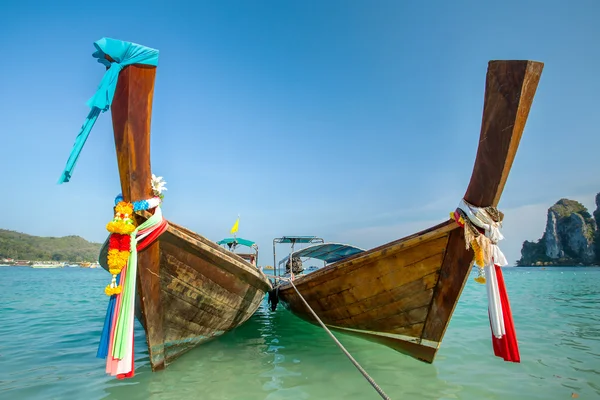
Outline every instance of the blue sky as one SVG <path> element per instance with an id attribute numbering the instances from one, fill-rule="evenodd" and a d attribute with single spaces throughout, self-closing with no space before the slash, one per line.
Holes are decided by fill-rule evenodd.
<path id="1" fill-rule="evenodd" d="M 70 184 L 56 185 L 79 129 L 88 111 L 85 102 L 92 96 L 105 70 L 91 56 L 94 41 L 107 36 L 160 49 L 152 124 L 152 170 L 168 181 L 164 209 L 166 217 L 216 241 L 226 236 L 238 213 L 242 216 L 239 235 L 259 242 L 262 264 L 271 263 L 271 239 L 283 235 L 316 235 L 369 248 L 444 221 L 463 195 L 472 170 L 480 127 L 487 62 L 493 59 L 531 59 L 546 63 L 524 135 L 499 207 L 506 213 L 504 250 L 511 262 L 518 258 L 523 239 L 535 240 L 543 234 L 547 208 L 562 196 L 579 200 L 590 208 L 600 187 L 600 93 L 599 1 L 415 2 L 385 1 L 270 1 L 160 2 L 156 1 L 46 2 L 21 1 L 3 5 L 0 15 L 0 150 L 4 170 L 0 206 L 0 227 L 44 236 L 80 235 L 91 241 L 104 241 L 113 199 L 120 189 L 109 113 L 102 114 L 81 155 Z"/>

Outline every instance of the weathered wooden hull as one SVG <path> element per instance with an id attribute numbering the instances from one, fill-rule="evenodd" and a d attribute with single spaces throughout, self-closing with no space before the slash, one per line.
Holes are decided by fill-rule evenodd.
<path id="1" fill-rule="evenodd" d="M 363 337 L 381 343 L 426 362 L 433 362 L 449 322 L 472 266 L 473 253 L 465 247 L 464 232 L 453 219 L 413 235 L 348 258 L 305 276 L 298 276 L 294 283 L 298 290 L 325 324 L 335 329 Z M 517 149 L 541 74 L 543 64 L 529 61 L 494 61 L 489 64 L 487 77 L 483 119 L 478 151 L 472 177 L 464 199 L 477 207 L 497 206 Z M 315 322 L 294 288 L 288 282 L 279 287 L 279 298 L 293 312 L 304 319 Z M 460 153 L 460 145 L 454 149 Z M 452 204 L 447 211 L 453 211 Z"/>
<path id="2" fill-rule="evenodd" d="M 296 287 L 324 323 L 332 328 L 379 342 L 428 362 L 432 362 L 438 347 L 437 334 L 428 340 L 423 337 L 427 323 L 435 325 L 432 300 L 438 285 L 444 283 L 440 278 L 444 257 L 451 235 L 455 233 L 455 240 L 462 241 L 461 231 L 455 223 L 448 222 L 418 234 L 357 255 L 295 280 Z M 279 297 L 291 311 L 311 322 L 315 322 L 291 285 L 287 284 L 279 288 Z M 471 255 L 467 251 L 462 264 L 464 271 L 456 271 L 457 277 L 464 284 L 470 265 Z"/>
<path id="3" fill-rule="evenodd" d="M 168 230 L 159 237 L 155 247 L 158 252 L 158 290 L 154 292 L 144 290 L 142 283 L 147 274 L 155 274 L 140 264 L 138 270 L 138 287 L 136 307 L 136 315 L 146 330 L 149 354 L 153 370 L 162 369 L 189 350 L 240 325 L 254 314 L 271 285 L 266 276 L 254 266 L 212 242 L 180 226 L 170 223 Z M 107 242 L 100 254 L 100 263 L 106 270 Z M 149 311 L 144 303 L 151 304 L 154 310 Z M 142 255 L 147 249 L 138 253 Z"/>

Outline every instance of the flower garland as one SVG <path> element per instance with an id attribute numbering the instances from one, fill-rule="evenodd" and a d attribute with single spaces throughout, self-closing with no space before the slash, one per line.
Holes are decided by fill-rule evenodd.
<path id="1" fill-rule="evenodd" d="M 136 201 L 131 204 L 129 203 L 132 207 L 134 212 L 142 211 L 152 209 L 157 207 L 162 201 L 161 197 L 156 196 L 146 200 L 142 200 Z M 117 206 L 121 203 L 123 203 L 123 198 L 120 193 L 115 199 L 115 206 Z"/>
<path id="2" fill-rule="evenodd" d="M 138 253 L 154 242 L 168 227 L 168 222 L 163 218 L 161 209 L 159 205 L 151 217 L 137 227 L 131 235 L 131 248 L 129 260 L 117 278 L 123 287 L 121 293 L 110 296 L 104 325 L 96 357 L 106 358 L 106 372 L 120 379 L 134 377 L 134 338 L 133 328 L 134 322 Z"/>
<path id="3" fill-rule="evenodd" d="M 123 201 L 123 197 L 120 193 L 115 199 L 115 216 L 105 227 L 110 233 L 107 262 L 109 270 L 112 276 L 111 283 L 105 287 L 105 295 L 110 296 L 120 294 L 123 289 L 117 283 L 117 276 L 127 264 L 131 253 L 131 235 L 135 230 L 135 224 L 132 213 L 152 209 L 158 207 L 161 203 L 164 196 L 161 192 L 166 190 L 166 183 L 162 177 L 158 177 L 152 174 L 151 184 L 154 197 L 146 200 L 141 200 L 131 203 Z"/>
<path id="4" fill-rule="evenodd" d="M 109 222 L 106 227 L 111 234 L 109 240 L 109 248 L 107 260 L 108 267 L 112 277 L 111 283 L 105 289 L 106 296 L 111 296 L 116 294 L 120 294 L 122 289 L 116 282 L 117 276 L 127 264 L 129 257 L 131 240 L 130 235 L 135 229 L 135 225 L 132 218 L 134 210 L 131 203 L 120 201 L 115 205 L 115 215 L 112 221 Z"/>

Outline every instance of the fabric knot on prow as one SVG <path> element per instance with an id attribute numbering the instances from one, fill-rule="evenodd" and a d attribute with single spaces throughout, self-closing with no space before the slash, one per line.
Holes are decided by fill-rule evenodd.
<path id="1" fill-rule="evenodd" d="M 495 355 L 503 358 L 507 361 L 519 362 L 520 360 L 515 330 L 501 267 L 508 264 L 504 255 L 498 246 L 498 242 L 504 238 L 500 230 L 504 216 L 497 208 L 491 206 L 485 207 L 477 207 L 462 199 L 456 211 L 450 215 L 464 230 L 465 245 L 467 249 L 471 248 L 474 252 L 474 262 L 477 266 L 478 275 L 475 281 L 486 286 L 488 301 L 488 311 L 492 333 L 492 341 Z"/>
<path id="2" fill-rule="evenodd" d="M 462 199 L 455 213 L 458 217 L 457 222 L 461 222 L 464 227 L 465 245 L 467 249 L 472 248 L 475 253 L 475 262 L 478 267 L 482 268 L 488 265 L 496 264 L 501 266 L 508 265 L 504 255 L 497 246 L 498 242 L 504 238 L 500 230 L 502 226 L 504 214 L 495 207 L 490 206 L 484 207 L 477 207 Z"/>

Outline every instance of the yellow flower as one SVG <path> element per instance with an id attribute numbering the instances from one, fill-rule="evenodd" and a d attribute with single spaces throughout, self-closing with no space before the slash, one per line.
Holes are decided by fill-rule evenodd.
<path id="1" fill-rule="evenodd" d="M 120 270 L 125 267 L 126 263 L 126 261 L 124 261 L 121 259 L 117 257 L 113 257 L 115 258 L 110 258 L 108 261 L 108 266 L 110 270 L 116 269 Z"/>
<path id="2" fill-rule="evenodd" d="M 110 270 L 118 270 L 118 272 L 112 274 L 114 275 L 118 274 L 122 268 L 126 266 L 129 256 L 129 252 L 125 251 L 120 251 L 117 249 L 112 249 L 108 251 L 107 262 Z"/>
<path id="3" fill-rule="evenodd" d="M 483 250 L 480 246 L 478 242 L 474 239 L 471 243 L 471 246 L 475 254 L 475 261 L 478 266 L 483 267 L 484 265 L 484 261 Z"/>
<path id="4" fill-rule="evenodd" d="M 113 233 L 117 233 L 119 227 L 118 222 L 119 221 L 113 220 L 106 225 L 106 229 L 110 232 Z"/>
<path id="5" fill-rule="evenodd" d="M 456 222 L 464 226 L 465 222 L 463 217 L 464 216 L 460 215 L 459 220 Z M 450 219 L 455 220 L 455 212 L 450 212 L 449 215 L 450 215 Z"/>
<path id="6" fill-rule="evenodd" d="M 105 290 L 105 294 L 108 296 L 110 296 L 116 294 L 120 294 L 121 292 L 121 287 L 119 286 L 114 287 L 113 289 L 110 284 L 106 286 Z"/>
<path id="7" fill-rule="evenodd" d="M 118 259 L 122 262 L 125 263 L 128 261 L 130 253 L 129 251 L 119 251 L 117 254 Z"/>
<path id="8" fill-rule="evenodd" d="M 131 203 L 122 201 L 118 203 L 115 207 L 115 212 L 121 214 L 133 215 L 133 206 Z"/>
<path id="9" fill-rule="evenodd" d="M 128 218 L 128 219 L 124 221 L 119 219 L 115 218 L 107 224 L 106 228 L 109 232 L 113 233 L 124 234 L 131 234 L 135 229 L 135 227 L 132 220 Z"/>
<path id="10" fill-rule="evenodd" d="M 483 284 L 487 283 L 486 282 L 486 278 L 483 276 L 479 276 L 473 279 L 478 283 Z"/>

